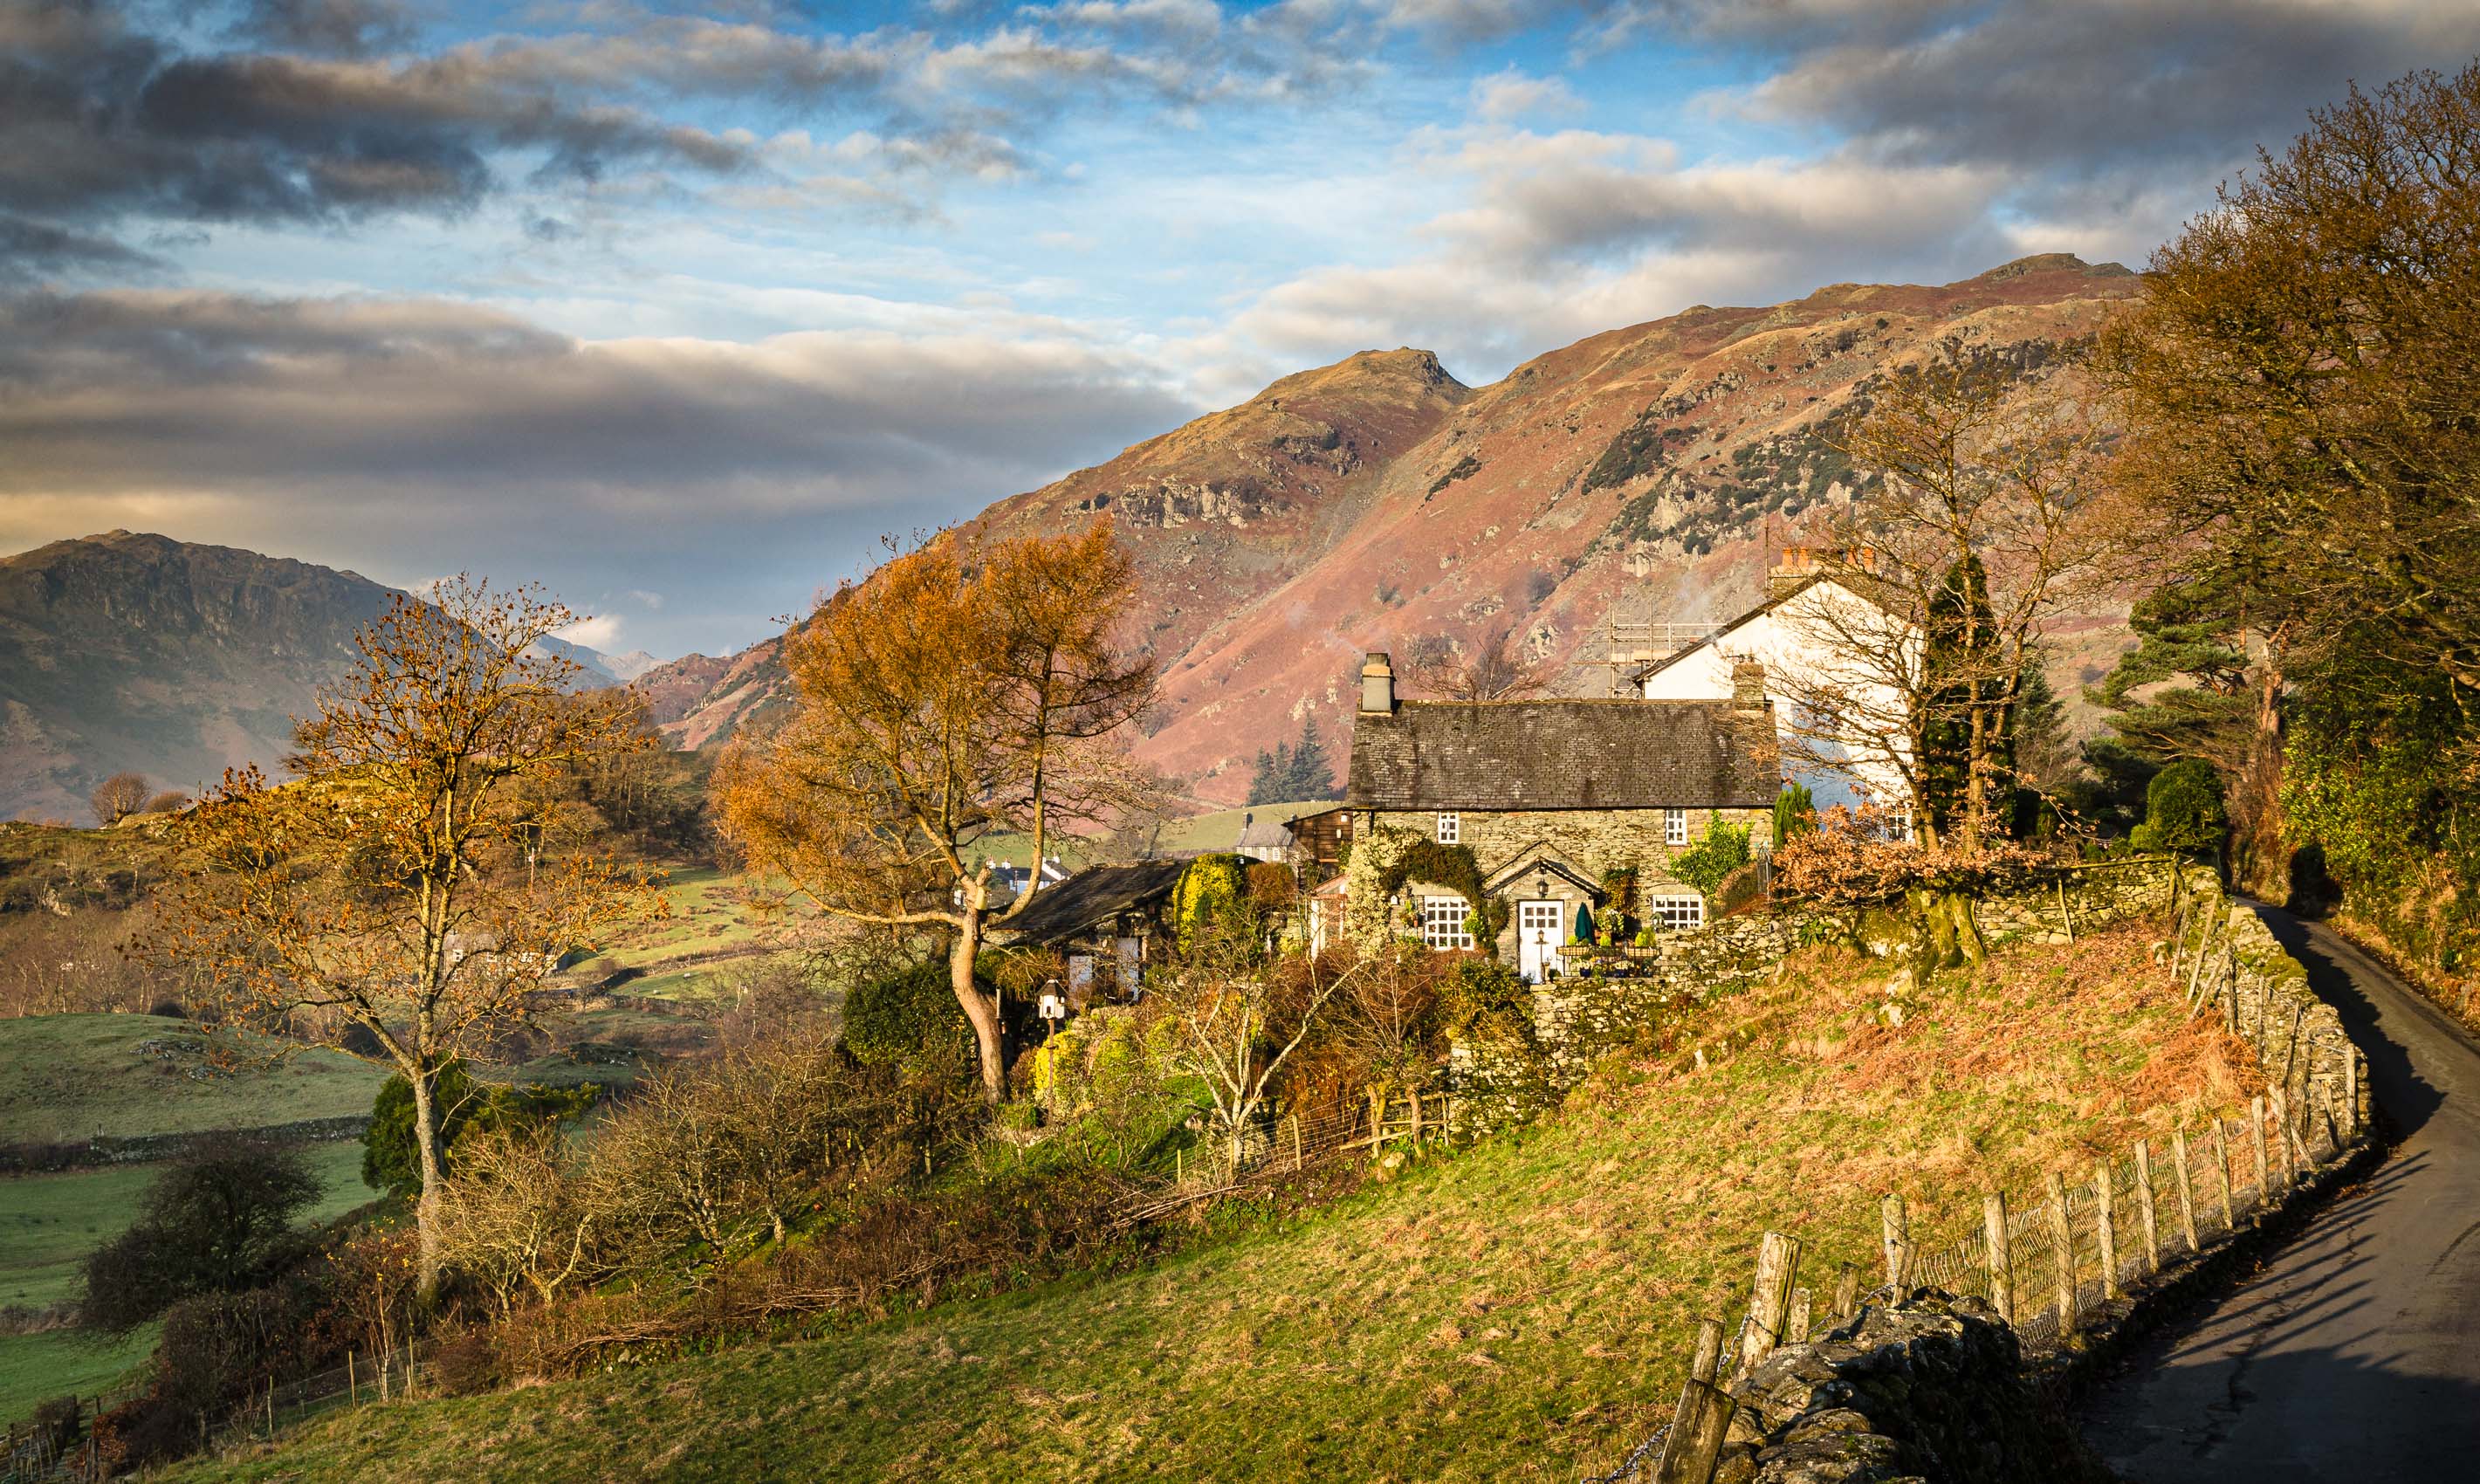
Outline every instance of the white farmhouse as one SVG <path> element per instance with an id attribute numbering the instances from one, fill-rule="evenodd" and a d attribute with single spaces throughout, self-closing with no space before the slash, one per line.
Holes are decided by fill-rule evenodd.
<path id="1" fill-rule="evenodd" d="M 1908 809 L 1909 794 L 1903 780 L 1910 754 L 1903 693 L 1889 681 L 1897 673 L 1916 672 L 1921 647 L 1917 628 L 1873 598 L 1868 578 L 1806 549 L 1795 548 L 1770 572 L 1768 601 L 1637 673 L 1639 692 L 1647 700 L 1727 700 L 1734 694 L 1736 665 L 1763 664 L 1788 774 L 1810 787 L 1820 807 L 1873 801 L 1899 814 Z M 1846 768 L 1824 768 L 1820 757 L 1840 757 Z"/>

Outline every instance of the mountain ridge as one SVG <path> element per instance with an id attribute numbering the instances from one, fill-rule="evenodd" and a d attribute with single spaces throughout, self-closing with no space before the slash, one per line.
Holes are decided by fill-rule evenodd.
<path id="1" fill-rule="evenodd" d="M 1438 638 L 1464 644 L 1511 626 L 1531 652 L 1562 663 L 1568 692 L 1608 686 L 1594 636 L 1614 614 L 1691 620 L 1733 613 L 1762 594 L 1768 531 L 1848 499 L 1857 476 L 1821 435 L 1885 371 L 1950 341 L 2038 370 L 2089 335 L 2141 282 L 2126 268 L 2052 252 L 2028 256 L 1946 286 L 1831 284 L 1777 305 L 1690 309 L 1546 351 L 1484 387 L 1464 387 L 1425 350 L 1370 351 L 1281 378 L 1244 403 L 1201 417 L 1040 488 L 996 501 L 960 529 L 986 539 L 1061 532 L 1110 517 L 1136 558 L 1140 586 L 1137 639 L 1162 664 L 1164 708 L 1136 750 L 1214 805 L 1240 801 L 1253 758 L 1313 717 L 1328 737 L 1348 735 L 1353 683 L 1363 652 Z M 689 656 L 642 676 L 659 722 L 679 745 L 706 746 L 769 717 L 786 700 L 776 638 L 725 657 Z M 2114 644 L 2115 623 L 2104 613 L 2063 624 L 2061 663 L 2072 676 L 2089 667 L 2085 647 Z"/>

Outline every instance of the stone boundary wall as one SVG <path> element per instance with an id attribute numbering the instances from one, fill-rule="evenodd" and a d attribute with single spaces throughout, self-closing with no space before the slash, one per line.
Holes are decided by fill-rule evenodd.
<path id="1" fill-rule="evenodd" d="M 173 1159 L 197 1139 L 229 1135 L 281 1143 L 328 1142 L 361 1139 L 373 1119 L 371 1114 L 355 1114 L 244 1129 L 122 1136 L 99 1135 L 90 1140 L 50 1143 L 18 1143 L 0 1145 L 0 1174 L 45 1173 Z"/>
<path id="2" fill-rule="evenodd" d="M 2280 945 L 2251 907 L 2232 900 L 2210 870 L 2191 867 L 2182 874 L 2172 935 L 2161 950 L 2194 1010 L 2218 1013 L 2226 1029 L 2252 1047 L 2271 1087 L 2293 1109 L 2348 1108 L 2351 1126 L 2364 1127 L 2370 1105 L 2361 1058 L 2341 1027 L 2338 1012 L 2310 989 L 2306 969 Z"/>

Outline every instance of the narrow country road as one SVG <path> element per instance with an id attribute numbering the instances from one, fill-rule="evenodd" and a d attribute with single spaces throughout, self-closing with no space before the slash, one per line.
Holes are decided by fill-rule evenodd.
<path id="1" fill-rule="evenodd" d="M 2399 1138 L 2395 1152 L 2362 1186 L 2347 1189 L 2246 1282 L 2155 1339 L 2084 1405 L 2083 1431 L 2100 1454 L 2130 1484 L 2480 1480 L 2480 1048 L 2426 1001 L 2332 931 L 2271 909 L 2259 909 L 2272 931 L 2302 962 L 2366 1058 L 2379 1113 Z"/>

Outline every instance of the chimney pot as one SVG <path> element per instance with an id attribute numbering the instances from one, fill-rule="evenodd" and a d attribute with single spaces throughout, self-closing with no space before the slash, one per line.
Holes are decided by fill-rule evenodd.
<path id="1" fill-rule="evenodd" d="M 1734 707 L 1743 711 L 1760 711 L 1767 708 L 1766 668 L 1761 662 L 1743 660 L 1735 664 L 1733 668 Z"/>
<path id="2" fill-rule="evenodd" d="M 1390 658 L 1386 652 L 1369 652 L 1361 673 L 1361 691 L 1359 711 L 1365 714 L 1393 714 L 1397 705 Z"/>

